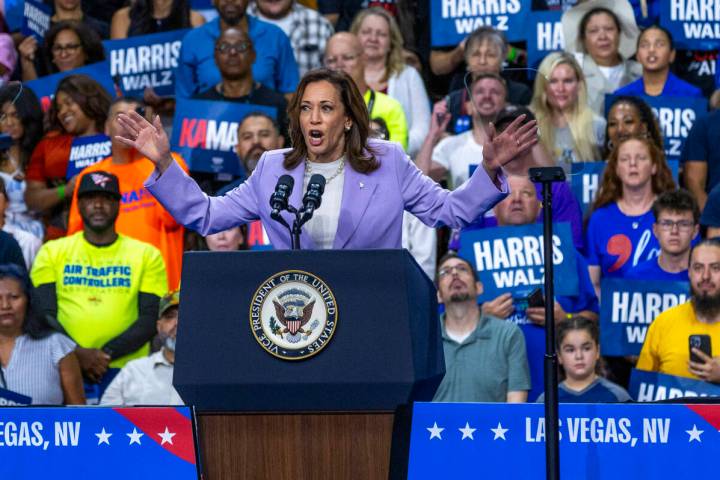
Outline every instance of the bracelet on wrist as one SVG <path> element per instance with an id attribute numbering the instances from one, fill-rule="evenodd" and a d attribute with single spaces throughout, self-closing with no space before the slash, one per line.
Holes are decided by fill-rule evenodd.
<path id="1" fill-rule="evenodd" d="M 57 187 L 56 193 L 58 197 L 60 200 L 64 200 L 66 196 L 65 187 L 65 185 L 61 185 Z"/>

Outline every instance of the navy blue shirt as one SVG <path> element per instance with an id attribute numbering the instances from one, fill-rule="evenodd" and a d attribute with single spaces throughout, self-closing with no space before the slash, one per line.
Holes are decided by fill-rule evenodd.
<path id="1" fill-rule="evenodd" d="M 707 177 L 705 190 L 709 193 L 720 181 L 720 149 L 717 145 L 720 134 L 720 110 L 715 110 L 707 115 L 698 119 L 693 126 L 684 145 L 681 156 L 681 163 L 692 161 L 705 162 L 707 165 Z"/>
<path id="2" fill-rule="evenodd" d="M 668 96 L 703 97 L 701 89 L 691 84 L 680 79 L 671 72 L 669 72 L 664 86 L 660 96 Z M 620 88 L 613 93 L 616 95 L 642 96 L 646 95 L 643 76 L 640 78 Z"/>
<path id="3" fill-rule="evenodd" d="M 602 377 L 598 377 L 593 383 L 583 390 L 578 392 L 570 389 L 563 382 L 558 385 L 558 399 L 559 403 L 619 403 L 632 401 L 632 399 L 626 390 L 614 383 Z M 537 402 L 544 402 L 544 394 L 537 398 Z"/>

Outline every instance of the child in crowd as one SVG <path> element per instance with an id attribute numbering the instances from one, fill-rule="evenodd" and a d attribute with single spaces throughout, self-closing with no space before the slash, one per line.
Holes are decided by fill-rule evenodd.
<path id="1" fill-rule="evenodd" d="M 557 347 L 559 359 L 565 378 L 558 386 L 558 400 L 562 403 L 615 403 L 632 401 L 630 395 L 620 386 L 602 377 L 597 374 L 597 364 L 600 357 L 599 334 L 597 323 L 581 316 L 575 316 L 557 324 Z M 544 402 L 544 394 L 538 398 L 537 402 Z"/>

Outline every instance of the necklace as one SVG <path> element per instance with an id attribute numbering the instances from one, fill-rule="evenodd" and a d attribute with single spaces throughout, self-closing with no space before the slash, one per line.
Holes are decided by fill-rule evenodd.
<path id="1" fill-rule="evenodd" d="M 329 184 L 331 181 L 342 173 L 344 168 L 345 161 L 343 157 L 340 162 L 338 167 L 334 174 L 326 178 L 326 184 Z M 306 159 L 305 162 L 305 177 L 310 177 L 313 173 L 312 163 Z"/>

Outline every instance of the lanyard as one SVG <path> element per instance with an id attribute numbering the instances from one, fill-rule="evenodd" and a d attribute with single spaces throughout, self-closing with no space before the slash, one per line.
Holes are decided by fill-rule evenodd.
<path id="1" fill-rule="evenodd" d="M 0 366 L 0 387 L 7 389 L 7 385 L 5 377 L 2 366 Z"/>
<path id="2" fill-rule="evenodd" d="M 372 120 L 372 113 L 375 101 L 375 94 L 374 90 L 370 89 L 370 96 L 367 107 L 369 116 Z"/>

